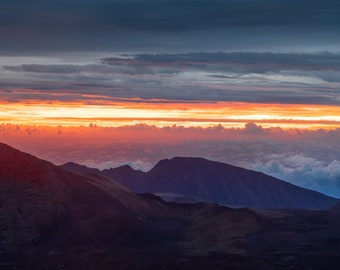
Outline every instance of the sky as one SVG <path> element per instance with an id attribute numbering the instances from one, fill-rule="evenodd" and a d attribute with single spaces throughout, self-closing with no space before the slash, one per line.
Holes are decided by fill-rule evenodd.
<path id="1" fill-rule="evenodd" d="M 0 141 L 59 164 L 72 161 L 95 167 L 105 168 L 128 164 L 138 169 L 148 170 L 160 159 L 176 156 L 200 156 L 263 172 L 298 185 L 340 198 L 340 56 L 340 2 L 335 0 L 311 1 L 293 0 L 110 0 L 31 0 L 2 0 L 0 6 Z"/>

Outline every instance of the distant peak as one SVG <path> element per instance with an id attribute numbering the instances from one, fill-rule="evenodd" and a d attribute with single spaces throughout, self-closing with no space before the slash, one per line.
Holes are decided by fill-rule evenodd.
<path id="1" fill-rule="evenodd" d="M 116 170 L 129 171 L 135 171 L 130 165 L 126 164 L 118 167 L 107 169 L 108 171 L 112 170 Z"/>
<path id="2" fill-rule="evenodd" d="M 173 157 L 173 158 L 169 160 L 172 161 L 210 161 L 206 159 L 201 157 L 183 157 L 175 156 L 177 157 Z"/>
<path id="3" fill-rule="evenodd" d="M 88 167 L 88 166 L 74 162 L 67 162 L 59 166 L 62 167 L 71 167 L 69 166 L 75 167 L 79 167 L 89 169 L 97 170 L 97 168 Z"/>
<path id="4" fill-rule="evenodd" d="M 74 162 L 68 162 L 64 164 L 59 166 L 61 168 L 64 170 L 75 173 L 79 174 L 94 173 L 100 173 L 100 170 L 96 168 L 87 167 L 86 165 L 82 165 Z"/>
<path id="5" fill-rule="evenodd" d="M 121 166 L 117 167 L 119 168 L 123 168 L 130 169 L 134 170 L 133 169 L 130 165 L 126 164 Z"/>
<path id="6" fill-rule="evenodd" d="M 161 160 L 156 164 L 161 163 L 174 162 L 191 161 L 200 161 L 198 160 L 210 161 L 206 159 L 201 157 L 186 157 L 176 156 L 170 159 L 163 159 Z"/>
<path id="7" fill-rule="evenodd" d="M 82 165 L 74 162 L 67 162 L 61 165 L 60 166 L 60 167 L 67 166 L 84 166 L 86 165 Z"/>
<path id="8" fill-rule="evenodd" d="M 211 161 L 207 159 L 200 157 L 183 157 L 177 156 L 170 159 L 164 159 L 159 161 L 154 167 L 165 166 L 163 165 L 172 164 L 195 164 L 199 162 L 212 163 L 218 163 L 215 161 Z"/>

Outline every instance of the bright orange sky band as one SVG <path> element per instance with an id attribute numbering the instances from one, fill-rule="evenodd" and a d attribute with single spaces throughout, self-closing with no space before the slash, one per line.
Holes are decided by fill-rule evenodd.
<path id="1" fill-rule="evenodd" d="M 226 127 L 243 127 L 246 122 L 255 122 L 265 127 L 279 126 L 285 129 L 291 128 L 312 129 L 331 129 L 340 128 L 340 107 L 336 106 L 317 105 L 269 104 L 229 102 L 204 103 L 170 103 L 157 100 L 150 102 L 136 100 L 136 102 L 93 102 L 89 103 L 79 102 L 52 102 L 32 101 L 23 103 L 7 102 L 0 103 L 0 122 L 21 125 L 72 126 L 95 124 L 101 126 L 110 126 L 114 127 L 128 125 L 141 124 L 154 125 L 159 127 L 175 125 L 200 127 L 207 127 L 219 125 Z"/>

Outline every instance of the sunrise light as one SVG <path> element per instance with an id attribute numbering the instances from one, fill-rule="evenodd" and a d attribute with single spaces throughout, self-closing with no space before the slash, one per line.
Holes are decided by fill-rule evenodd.
<path id="1" fill-rule="evenodd" d="M 289 128 L 300 127 L 308 129 L 314 129 L 319 128 L 332 129 L 340 126 L 340 108 L 335 106 L 313 105 L 296 105 L 241 103 L 234 102 L 200 103 L 167 103 L 160 101 L 155 104 L 148 102 L 108 102 L 100 104 L 88 104 L 84 102 L 50 102 L 32 101 L 24 103 L 1 103 L 0 122 L 15 124 L 47 125 L 54 126 L 62 125 L 69 126 L 87 125 L 93 123 L 102 126 L 118 126 L 138 124 L 146 124 L 158 126 L 170 126 L 175 124 L 184 126 L 205 127 L 220 125 L 227 127 L 232 126 L 242 126 L 248 122 L 258 122 L 265 126 L 280 126 L 284 128 Z"/>

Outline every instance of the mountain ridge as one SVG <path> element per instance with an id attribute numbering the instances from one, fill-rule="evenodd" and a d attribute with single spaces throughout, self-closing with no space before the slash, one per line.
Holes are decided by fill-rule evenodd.
<path id="1" fill-rule="evenodd" d="M 0 143 L 0 269 L 104 269 L 144 270 L 149 269 L 176 269 L 180 270 L 197 269 L 278 269 L 338 269 L 340 246 L 340 214 L 337 203 L 332 210 L 322 211 L 308 210 L 265 210 L 249 208 L 232 208 L 206 202 L 180 204 L 166 201 L 152 194 L 137 194 L 106 176 L 90 173 L 83 175 L 68 172 L 50 163 Z"/>
<path id="2" fill-rule="evenodd" d="M 197 157 L 173 157 L 175 158 L 159 160 L 153 168 L 146 172 L 138 171 L 133 169 L 127 165 L 115 168 L 107 169 L 100 171 L 101 174 L 105 175 L 127 187 L 133 191 L 139 193 L 153 193 L 171 201 L 189 202 L 202 201 L 212 202 L 233 207 L 244 207 L 267 208 L 281 209 L 285 208 L 292 209 L 327 209 L 340 200 L 320 193 L 316 191 L 306 189 L 262 173 L 219 162 L 209 160 Z M 72 167 L 65 167 L 63 164 L 61 167 L 72 171 Z"/>
<path id="3" fill-rule="evenodd" d="M 67 269 L 88 269 L 89 265 L 98 269 L 114 269 L 118 265 L 118 269 L 154 269 L 166 264 L 172 265 L 176 259 L 180 260 L 175 264 L 182 264 L 180 258 L 198 253 L 203 256 L 216 251 L 237 254 L 241 249 L 223 247 L 223 243 L 233 236 L 227 233 L 214 242 L 207 241 L 201 237 L 207 222 L 212 225 L 211 235 L 216 237 L 217 226 L 233 226 L 238 223 L 237 233 L 244 238 L 249 233 L 257 231 L 261 226 L 257 219 L 257 214 L 247 209 L 236 210 L 212 204 L 202 203 L 192 205 L 168 203 L 153 195 L 142 195 L 134 193 L 125 187 L 104 176 L 96 174 L 81 175 L 66 171 L 48 162 L 0 143 L 0 261 L 0 269 L 60 269 L 62 265 L 68 265 Z M 229 221 L 229 214 L 237 218 Z M 154 256 L 158 258 L 155 263 Z"/>

